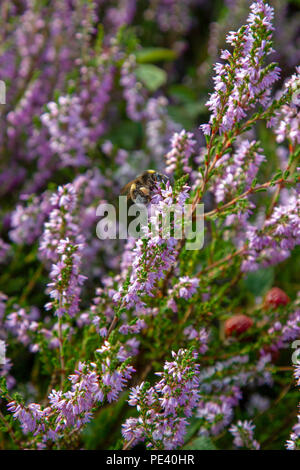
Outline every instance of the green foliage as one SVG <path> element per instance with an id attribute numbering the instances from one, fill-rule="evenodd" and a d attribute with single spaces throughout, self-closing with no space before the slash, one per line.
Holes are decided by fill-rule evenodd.
<path id="1" fill-rule="evenodd" d="M 210 438 L 202 436 L 196 438 L 182 448 L 185 450 L 217 450 L 216 446 L 214 444 Z"/>
<path id="2" fill-rule="evenodd" d="M 274 268 L 272 267 L 263 269 L 259 269 L 253 273 L 248 273 L 244 280 L 245 288 L 249 291 L 256 297 L 263 296 L 272 286 L 274 282 Z"/>
<path id="3" fill-rule="evenodd" d="M 162 69 L 152 64 L 145 64 L 143 63 L 136 68 L 136 75 L 139 80 L 144 83 L 148 90 L 153 92 L 155 91 L 167 82 L 167 76 L 166 72 Z"/>
<path id="4" fill-rule="evenodd" d="M 171 62 L 175 60 L 178 56 L 178 55 L 174 50 L 163 48 L 156 48 L 152 47 L 154 48 L 144 48 L 136 51 L 135 56 L 136 54 L 137 63 L 143 64 L 147 63 L 166 62 Z"/>

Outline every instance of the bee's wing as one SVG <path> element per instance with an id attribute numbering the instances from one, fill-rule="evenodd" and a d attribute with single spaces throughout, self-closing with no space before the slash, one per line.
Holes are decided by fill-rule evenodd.
<path id="1" fill-rule="evenodd" d="M 131 181 L 128 183 L 121 189 L 120 194 L 121 195 L 125 196 L 126 195 L 128 199 L 130 196 L 130 189 L 133 182 L 134 181 Z"/>

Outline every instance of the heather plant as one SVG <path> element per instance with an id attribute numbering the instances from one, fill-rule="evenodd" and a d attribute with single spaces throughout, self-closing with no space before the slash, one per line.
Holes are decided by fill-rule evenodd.
<path id="1" fill-rule="evenodd" d="M 76 0 L 72 2 L 27 0 L 16 2 L 3 0 L 1 7 L 0 79 L 5 83 L 6 104 L 0 104 L 1 200 L 0 221 L 0 449 L 29 449 L 298 449 L 300 445 L 299 396 L 300 289 L 299 284 L 300 201 L 299 195 L 300 115 L 300 70 L 294 51 L 297 32 L 291 16 L 300 14 L 293 1 L 199 1 Z M 150 217 L 138 236 L 97 238 L 98 208 L 108 204 L 117 207 L 122 186 L 150 167 L 166 175 L 150 189 L 140 187 L 149 198 L 147 209 Z M 202 241 L 192 249 L 186 232 L 176 238 L 177 218 L 170 218 L 170 234 L 163 230 L 167 212 L 175 205 L 182 213 L 187 210 L 193 226 L 205 228 L 195 235 Z"/>

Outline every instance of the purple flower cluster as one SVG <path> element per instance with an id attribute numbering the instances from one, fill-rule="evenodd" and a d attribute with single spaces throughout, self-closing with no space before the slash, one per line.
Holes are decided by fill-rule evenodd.
<path id="1" fill-rule="evenodd" d="M 300 413 L 298 413 L 297 418 L 297 422 L 293 427 L 289 440 L 287 440 L 286 445 L 287 449 L 290 450 L 299 450 L 300 448 Z M 294 374 L 296 379 L 296 383 L 299 387 L 300 385 L 300 366 L 298 363 L 295 367 Z"/>
<path id="2" fill-rule="evenodd" d="M 110 402 L 116 399 L 134 372 L 134 368 L 125 362 L 118 366 L 113 365 L 112 350 L 110 345 L 107 341 L 104 346 L 96 352 L 100 358 L 96 363 L 91 362 L 91 364 L 79 363 L 78 367 L 73 374 L 68 377 L 71 384 L 71 389 L 66 392 L 53 390 L 49 395 L 49 406 L 42 408 L 40 404 L 32 403 L 26 406 L 13 401 L 8 404 L 8 409 L 20 423 L 24 433 L 30 432 L 42 439 L 39 444 L 39 448 L 43 448 L 48 440 L 55 441 L 64 437 L 65 435 L 64 431 L 67 429 L 71 432 L 75 430 L 79 431 L 83 425 L 90 421 L 93 409 L 99 404 L 103 403 L 105 398 Z"/>
<path id="3" fill-rule="evenodd" d="M 133 269 L 130 278 L 130 282 L 126 291 L 120 290 L 114 297 L 115 302 L 119 302 L 127 308 L 135 307 L 136 310 L 144 310 L 145 304 L 140 297 L 145 295 L 154 296 L 153 292 L 159 280 L 164 278 L 166 272 L 172 265 L 176 258 L 176 249 L 177 241 L 174 237 L 164 238 L 162 223 L 169 211 L 171 205 L 177 204 L 182 208 L 186 200 L 189 196 L 188 191 L 188 187 L 184 187 L 182 191 L 178 194 L 173 194 L 173 189 L 168 181 L 165 189 L 159 189 L 152 201 L 150 222 L 148 226 L 143 226 L 143 238 L 137 240 L 134 250 L 134 258 L 131 264 Z"/>
<path id="4" fill-rule="evenodd" d="M 27 308 L 20 308 L 18 305 L 14 304 L 11 309 L 7 309 L 7 303 L 8 297 L 0 292 L 0 339 L 8 340 L 8 334 L 10 333 L 17 342 L 29 347 L 29 350 L 34 353 L 38 350 L 38 346 L 35 342 L 36 338 L 36 332 L 38 331 L 39 327 L 38 321 L 40 317 L 40 312 L 38 308 L 34 306 Z M 9 344 L 12 340 L 10 337 Z"/>
<path id="5" fill-rule="evenodd" d="M 171 150 L 167 153 L 166 158 L 166 173 L 178 176 L 181 176 L 182 173 L 186 173 L 190 174 L 192 170 L 189 164 L 189 159 L 194 152 L 195 148 L 196 141 L 193 139 L 194 135 L 190 132 L 186 132 L 185 130 L 181 130 L 179 133 L 175 132 L 171 139 Z"/>
<path id="6" fill-rule="evenodd" d="M 158 23 L 160 29 L 164 32 L 168 32 L 170 31 L 178 33 L 186 33 L 192 24 L 192 18 L 191 7 L 196 3 L 195 0 L 187 0 L 183 2 L 179 0 L 159 0 L 158 2 L 155 0 L 151 0 L 145 14 L 146 19 L 154 21 Z"/>
<path id="7" fill-rule="evenodd" d="M 40 315 L 39 311 L 36 307 L 32 307 L 28 313 L 24 308 L 18 308 L 17 310 L 10 313 L 6 316 L 5 326 L 9 332 L 15 336 L 18 342 L 22 343 L 26 346 L 30 345 L 30 350 L 34 353 L 36 349 L 34 344 L 31 344 L 32 340 L 31 336 L 38 328 L 38 324 L 37 320 L 39 319 Z"/>
<path id="8" fill-rule="evenodd" d="M 160 376 L 161 380 L 152 387 L 150 387 L 143 383 L 132 390 L 128 402 L 131 406 L 136 406 L 139 414 L 139 418 L 130 418 L 124 423 L 122 432 L 125 439 L 130 442 L 134 445 L 140 441 L 147 441 L 147 448 L 162 449 L 174 449 L 183 444 L 186 427 L 188 423 L 186 418 L 191 417 L 193 410 L 197 404 L 199 398 L 198 393 L 198 387 L 199 383 L 198 378 L 199 366 L 195 363 L 197 355 L 186 350 L 179 350 L 178 353 L 172 352 L 173 361 L 165 363 L 163 372 L 155 374 Z"/>
<path id="9" fill-rule="evenodd" d="M 279 263 L 289 257 L 292 249 L 300 243 L 300 202 L 299 195 L 297 192 L 291 195 L 287 203 L 283 205 L 276 206 L 273 211 L 271 216 L 266 220 L 262 229 L 254 225 L 249 224 L 246 233 L 246 240 L 248 240 L 247 255 L 246 259 L 242 262 L 242 271 L 255 271 L 260 265 L 265 266 Z"/>
<path id="10" fill-rule="evenodd" d="M 131 24 L 132 21 L 136 12 L 137 0 L 118 0 L 115 6 L 109 6 L 106 12 L 105 17 L 105 23 L 108 23 L 110 30 L 114 31 L 114 32 L 118 30 L 121 26 Z M 103 0 L 99 0 L 102 2 L 105 3 Z"/>
<path id="11" fill-rule="evenodd" d="M 147 145 L 152 155 L 154 155 L 157 160 L 158 167 L 161 166 L 161 157 L 166 153 L 172 136 L 174 132 L 178 131 L 179 125 L 172 121 L 167 112 L 168 101 L 164 96 L 160 96 L 157 98 L 150 98 L 147 104 L 146 113 L 147 121 L 146 125 Z"/>
<path id="12" fill-rule="evenodd" d="M 232 10 L 232 25 L 246 17 L 246 0 L 225 0 L 216 22 L 209 25 L 208 54 L 200 49 L 194 58 L 195 30 L 186 35 L 198 16 L 197 8 L 204 5 L 208 19 L 212 2 L 205 0 L 153 0 L 139 3 L 135 0 L 81 0 L 44 2 L 3 0 L 0 65 L 7 92 L 0 131 L 1 175 L 0 266 L 9 261 L 0 276 L 0 302 L 0 345 L 13 359 L 15 368 L 8 357 L 0 365 L 0 395 L 8 405 L 8 415 L 0 414 L 1 439 L 8 448 L 17 446 L 35 449 L 68 449 L 84 447 L 101 423 L 97 446 L 120 446 L 111 430 L 110 416 L 120 423 L 127 388 L 132 386 L 128 402 L 135 412 L 122 426 L 124 449 L 140 444 L 148 449 L 169 450 L 184 447 L 187 432 L 200 434 L 199 442 L 208 440 L 230 431 L 236 448 L 259 449 L 250 417 L 260 424 L 260 410 L 268 413 L 274 390 L 288 382 L 288 368 L 282 368 L 284 353 L 277 364 L 276 356 L 300 335 L 299 299 L 294 300 L 294 268 L 289 274 L 288 295 L 277 288 L 270 290 L 261 304 L 264 286 L 273 270 L 263 270 L 250 277 L 247 273 L 288 259 L 295 264 L 300 237 L 300 207 L 297 160 L 300 141 L 299 100 L 299 68 L 274 97 L 270 94 L 281 70 L 271 62 L 274 10 L 263 0 L 253 0 L 246 25 L 227 35 L 228 50 L 222 50 L 220 62 L 215 65 L 214 89 L 207 103 L 210 115 L 209 122 L 201 126 L 205 139 L 194 128 L 201 113 L 212 61 L 216 56 Z M 147 224 L 140 223 L 140 239 L 114 240 L 96 238 L 100 203 L 116 202 L 122 186 L 150 167 L 171 176 L 150 190 Z M 182 216 L 193 212 L 201 201 L 206 203 L 204 248 L 189 250 L 186 229 L 183 237 Z M 300 449 L 300 414 L 287 444 L 288 449 Z M 253 317 L 250 343 L 243 323 Z M 290 75 L 280 52 L 279 58 L 284 77 Z M 284 272 L 273 271 L 279 286 L 283 284 Z M 24 392 L 24 400 L 6 391 L 16 385 L 15 392 Z M 294 368 L 298 386 L 300 382 L 300 364 Z M 94 418 L 86 436 L 80 432 Z M 277 432 L 277 418 L 268 430 Z M 291 2 L 285 0 L 276 17 Z M 165 362 L 170 350 L 174 350 L 171 361 Z M 190 52 L 179 57 L 190 44 Z M 136 187 L 148 195 L 147 187 Z M 285 405 L 277 399 L 277 409 Z M 44 293 L 50 300 L 45 306 Z M 100 409 L 100 420 L 94 415 Z"/>
<path id="13" fill-rule="evenodd" d="M 40 196 L 33 196 L 35 197 L 25 196 L 23 198 L 28 204 L 25 206 L 18 204 L 11 217 L 11 228 L 9 235 L 12 241 L 18 244 L 25 244 L 29 245 L 35 242 L 37 238 L 41 235 L 43 226 L 46 219 L 48 217 L 51 210 L 50 193 L 47 191 Z"/>
<path id="14" fill-rule="evenodd" d="M 260 446 L 258 442 L 254 438 L 254 433 L 255 425 L 250 421 L 238 421 L 236 425 L 232 425 L 229 430 L 234 438 L 234 445 L 237 447 L 241 447 L 253 450 L 259 450 Z"/>
<path id="15" fill-rule="evenodd" d="M 199 420 L 204 422 L 200 429 L 199 434 L 205 436 L 210 434 L 213 435 L 218 435 L 229 425 L 233 418 L 232 399 L 228 400 L 226 396 L 221 396 L 220 399 L 216 399 L 216 401 L 199 402 L 199 407 L 196 415 Z M 237 405 L 240 396 L 238 394 L 237 401 L 233 404 Z"/>
<path id="16" fill-rule="evenodd" d="M 13 376 L 9 374 L 12 364 L 11 360 L 7 356 L 7 343 L 6 345 L 7 337 L 7 332 L 5 329 L 5 325 L 4 323 L 8 297 L 0 291 L 0 340 L 2 341 L 1 348 L 1 352 L 4 356 L 4 363 L 0 363 L 0 377 L 5 377 L 8 390 L 9 389 L 13 388 L 16 382 Z"/>
<path id="17" fill-rule="evenodd" d="M 79 307 L 81 287 L 86 277 L 80 274 L 81 254 L 83 248 L 83 244 L 73 244 L 68 237 L 60 241 L 57 247 L 57 252 L 59 259 L 57 263 L 52 265 L 50 276 L 52 280 L 48 285 L 49 294 L 53 301 L 46 304 L 45 308 L 48 310 L 54 308 L 55 314 L 61 317 L 65 315 L 72 317 L 78 313 Z"/>
<path id="18" fill-rule="evenodd" d="M 82 107 L 78 97 L 74 96 L 59 96 L 58 103 L 52 102 L 47 104 L 48 112 L 41 115 L 41 120 L 47 129 L 50 135 L 50 146 L 53 153 L 59 156 L 62 166 L 67 166 L 71 165 L 78 166 L 86 164 L 87 160 L 85 153 L 85 149 L 89 143 L 88 134 L 88 130 L 84 122 L 81 117 L 82 111 Z"/>
<path id="19" fill-rule="evenodd" d="M 73 184 L 67 184 L 67 185 L 59 187 L 57 193 L 53 194 L 50 200 L 52 207 L 49 217 L 49 222 L 46 222 L 44 231 L 40 240 L 40 244 L 39 248 L 42 258 L 55 262 L 59 259 L 58 248 L 61 240 L 68 239 L 72 240 L 74 243 L 81 244 L 83 240 L 79 232 L 79 228 L 74 219 L 73 211 L 75 211 L 77 203 L 77 196 Z"/>
<path id="20" fill-rule="evenodd" d="M 262 349 L 260 354 L 265 355 L 271 353 L 275 353 L 281 349 L 288 348 L 293 340 L 300 337 L 300 310 L 298 309 L 287 316 L 285 323 L 281 314 L 276 314 L 275 320 L 273 324 L 268 330 L 268 338 L 272 341 L 270 345 L 267 349 Z"/>
<path id="21" fill-rule="evenodd" d="M 79 428 L 91 419 L 91 411 L 97 402 L 103 403 L 104 399 L 104 394 L 99 386 L 99 378 L 95 370 L 95 365 L 90 365 L 89 368 L 86 364 L 80 363 L 77 370 L 69 378 L 71 384 L 71 390 L 68 392 L 57 391 L 53 390 L 49 395 L 49 399 L 52 409 L 56 411 L 56 432 L 66 427 L 75 426 Z"/>
<path id="22" fill-rule="evenodd" d="M 143 88 L 142 84 L 138 81 L 134 73 L 136 65 L 136 61 L 135 56 L 131 55 L 124 60 L 121 70 L 121 77 L 120 82 L 123 88 L 123 92 L 127 105 L 127 113 L 130 118 L 134 121 L 139 121 L 145 117 L 145 97 L 143 93 Z"/>
<path id="23" fill-rule="evenodd" d="M 84 238 L 80 231 L 77 220 L 74 217 L 74 213 L 77 208 L 78 196 L 74 187 L 71 183 L 58 188 L 58 192 L 52 196 L 50 201 L 53 207 L 49 217 L 49 222 L 45 222 L 45 228 L 40 243 L 40 251 L 43 258 L 53 261 L 50 277 L 53 281 L 48 284 L 48 289 L 50 296 L 53 300 L 45 305 L 47 310 L 54 308 L 57 315 L 61 317 L 64 315 L 74 316 L 79 310 L 79 298 L 82 285 L 86 277 L 80 274 L 81 259 L 84 246 Z"/>
<path id="24" fill-rule="evenodd" d="M 242 356 L 234 356 L 224 361 L 218 361 L 212 366 L 203 368 L 199 374 L 199 389 L 200 399 L 197 408 L 196 416 L 201 420 L 199 433 L 202 435 L 217 435 L 225 429 L 229 425 L 233 418 L 234 414 L 234 409 L 239 403 L 242 397 L 242 387 L 257 384 L 261 385 L 265 384 L 272 385 L 271 374 L 268 368 L 270 360 L 270 355 L 261 357 L 257 363 L 253 365 L 249 361 L 249 355 Z"/>
<path id="25" fill-rule="evenodd" d="M 64 322 L 52 324 L 52 318 L 46 317 L 43 324 L 39 324 L 39 328 L 37 331 L 43 338 L 43 348 L 46 344 L 48 349 L 58 349 L 60 345 L 59 334 L 59 330 L 61 330 L 63 336 L 66 341 L 70 341 L 74 332 L 74 328 L 70 327 L 70 323 L 67 322 L 68 319 Z M 39 342 L 33 345 L 34 352 L 35 352 L 41 349 Z"/>
<path id="26" fill-rule="evenodd" d="M 182 298 L 187 300 L 188 299 L 193 296 L 196 292 L 200 282 L 198 278 L 189 278 L 188 276 L 184 276 L 179 278 L 179 282 L 174 285 L 172 289 L 172 295 L 176 298 Z"/>
<path id="27" fill-rule="evenodd" d="M 215 64 L 216 74 L 214 78 L 215 90 L 206 104 L 211 112 L 210 123 L 201 125 L 202 130 L 206 135 L 214 134 L 218 131 L 223 132 L 230 131 L 246 116 L 248 111 L 254 108 L 259 103 L 266 107 L 269 102 L 271 87 L 278 78 L 280 70 L 274 63 L 263 67 L 264 60 L 272 51 L 271 37 L 273 28 L 272 23 L 274 12 L 272 8 L 262 0 L 258 0 L 251 5 L 251 12 L 248 18 L 247 25 L 242 27 L 236 32 L 230 32 L 227 37 L 227 41 L 233 48 L 233 52 L 222 50 L 221 57 L 225 62 Z"/>
<path id="28" fill-rule="evenodd" d="M 38 159 L 37 163 L 40 173 L 34 175 L 34 179 L 40 183 L 49 177 L 53 168 L 51 160 L 53 153 L 48 144 L 48 135 L 45 127 L 36 126 L 32 123 L 42 114 L 46 102 L 52 102 L 54 89 L 63 90 L 66 76 L 79 60 L 78 53 L 83 43 L 83 39 L 94 31 L 92 24 L 95 19 L 79 1 L 74 5 L 55 0 L 49 8 L 43 5 L 39 8 L 28 2 L 21 7 L 9 32 L 9 46 L 7 52 L 1 58 L 1 63 L 5 71 L 4 74 L 14 86 L 9 87 L 7 98 L 12 107 L 7 116 L 7 145 L 13 151 L 14 159 L 29 160 Z M 20 137 L 23 133 L 29 137 L 26 141 Z"/>
<path id="29" fill-rule="evenodd" d="M 279 144 L 285 141 L 283 140 L 288 140 L 292 146 L 300 144 L 300 73 L 300 65 L 296 69 L 296 73 L 289 79 L 285 85 L 286 89 L 291 89 L 293 94 L 291 103 L 283 105 L 274 120 L 275 124 L 276 122 L 275 129 L 276 139 Z"/>
<path id="30" fill-rule="evenodd" d="M 14 419 L 18 419 L 21 425 L 23 432 L 26 434 L 30 432 L 33 433 L 43 432 L 45 430 L 47 417 L 50 412 L 49 408 L 42 410 L 40 404 L 32 403 L 25 407 L 21 404 L 19 404 L 13 401 L 8 404 L 8 411 L 13 414 Z"/>
<path id="31" fill-rule="evenodd" d="M 205 328 L 200 328 L 199 330 L 195 329 L 191 324 L 184 329 L 184 333 L 189 341 L 190 342 L 195 342 L 196 344 L 196 351 L 201 354 L 204 354 L 208 349 L 209 334 Z"/>
<path id="32" fill-rule="evenodd" d="M 244 386 L 248 383 L 252 383 L 256 373 L 257 374 L 256 379 L 259 379 L 260 383 L 270 383 L 270 375 L 265 367 L 268 363 L 268 358 L 264 358 L 257 363 L 254 367 L 249 362 L 249 355 L 235 355 L 228 359 L 223 361 L 218 361 L 212 366 L 201 369 L 200 376 L 201 390 L 208 394 L 212 392 L 224 389 L 227 382 L 227 386 L 236 385 Z M 259 378 L 259 371 L 261 376 L 260 379 Z"/>
<path id="33" fill-rule="evenodd" d="M 167 303 L 168 307 L 174 312 L 178 312 L 178 308 L 175 299 L 183 298 L 183 299 L 187 300 L 193 296 L 197 291 L 199 284 L 199 279 L 195 278 L 189 278 L 188 276 L 184 276 L 179 278 L 179 282 L 174 285 L 173 288 L 168 290 L 169 299 Z"/>
<path id="34" fill-rule="evenodd" d="M 216 201 L 218 203 L 227 199 L 228 195 L 232 196 L 234 194 L 239 190 L 247 190 L 251 185 L 257 173 L 261 163 L 266 160 L 256 141 L 242 140 L 233 156 L 226 154 L 216 163 L 217 172 L 217 176 L 212 187 Z"/>

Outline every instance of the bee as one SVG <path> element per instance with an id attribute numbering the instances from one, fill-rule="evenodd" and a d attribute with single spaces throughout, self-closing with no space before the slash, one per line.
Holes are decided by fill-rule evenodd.
<path id="1" fill-rule="evenodd" d="M 161 183 L 162 182 L 166 184 L 168 180 L 168 177 L 154 170 L 149 169 L 145 171 L 140 175 L 133 180 L 128 183 L 123 187 L 121 191 L 121 195 L 127 196 L 127 202 L 132 202 L 138 204 L 148 204 L 153 196 L 153 191 L 157 183 Z"/>

